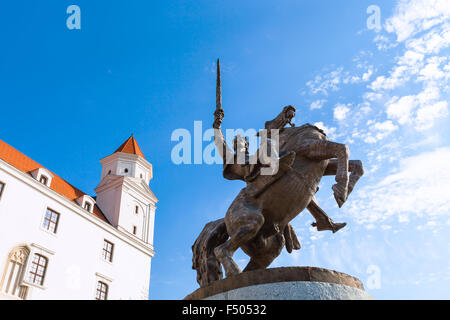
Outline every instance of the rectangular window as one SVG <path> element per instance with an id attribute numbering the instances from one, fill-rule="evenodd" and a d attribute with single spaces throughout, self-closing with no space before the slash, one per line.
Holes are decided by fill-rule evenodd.
<path id="1" fill-rule="evenodd" d="M 135 206 L 135 213 L 138 214 L 139 212 L 139 207 L 137 206 Z"/>
<path id="2" fill-rule="evenodd" d="M 42 174 L 39 181 L 45 185 L 47 185 L 48 181 L 47 177 L 43 175 Z"/>
<path id="3" fill-rule="evenodd" d="M 45 275 L 47 266 L 47 258 L 44 257 L 38 254 L 35 254 L 32 262 L 28 278 L 28 281 L 34 284 L 41 285 L 43 285 Z"/>
<path id="4" fill-rule="evenodd" d="M 85 202 L 85 204 L 84 208 L 88 211 L 90 212 L 91 210 L 91 204 L 89 202 Z"/>
<path id="5" fill-rule="evenodd" d="M 97 285 L 96 296 L 96 300 L 107 300 L 108 289 L 108 285 L 103 282 L 99 281 L 98 281 Z"/>
<path id="6" fill-rule="evenodd" d="M 0 181 L 0 200 L 5 186 L 5 184 L 4 183 Z"/>
<path id="7" fill-rule="evenodd" d="M 137 227 L 135 226 L 133 226 L 133 234 L 136 235 L 137 231 Z"/>
<path id="8" fill-rule="evenodd" d="M 112 262 L 113 254 L 114 244 L 106 240 L 104 240 L 104 244 L 102 254 L 103 258 L 107 261 Z"/>
<path id="9" fill-rule="evenodd" d="M 58 225 L 59 219 L 60 214 L 50 209 L 47 209 L 44 219 L 42 227 L 46 230 L 47 230 L 53 233 L 56 233 Z"/>

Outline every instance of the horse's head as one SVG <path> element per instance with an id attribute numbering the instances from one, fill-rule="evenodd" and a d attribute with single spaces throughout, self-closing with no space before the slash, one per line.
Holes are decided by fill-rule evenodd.
<path id="1" fill-rule="evenodd" d="M 294 126 L 291 122 L 293 118 L 295 115 L 296 109 L 291 105 L 287 105 L 289 106 L 284 107 L 281 113 L 278 115 L 272 120 L 265 123 L 265 129 L 267 130 L 276 129 L 280 129 L 284 128 L 286 124 L 290 124 L 292 128 Z"/>

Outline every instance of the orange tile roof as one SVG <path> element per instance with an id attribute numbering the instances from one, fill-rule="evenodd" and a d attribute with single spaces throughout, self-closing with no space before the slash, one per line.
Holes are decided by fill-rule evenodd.
<path id="1" fill-rule="evenodd" d="M 121 152 L 126 153 L 139 155 L 145 159 L 145 158 L 141 150 L 134 137 L 134 135 L 132 135 L 113 153 Z"/>
<path id="2" fill-rule="evenodd" d="M 67 182 L 52 172 L 28 157 L 0 139 L 0 158 L 14 167 L 23 172 L 28 173 L 39 168 L 44 168 L 52 173 L 54 176 L 52 179 L 50 188 L 63 196 L 76 203 L 76 199 L 84 195 L 84 193 Z M 95 205 L 92 214 L 104 221 L 109 223 L 108 221 L 101 211 L 99 207 Z"/>

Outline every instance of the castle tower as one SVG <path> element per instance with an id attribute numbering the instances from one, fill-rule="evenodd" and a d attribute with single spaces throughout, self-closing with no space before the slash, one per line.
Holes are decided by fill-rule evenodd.
<path id="1" fill-rule="evenodd" d="M 149 183 L 153 176 L 152 167 L 151 163 L 146 160 L 142 152 L 133 135 L 132 135 L 112 154 L 100 160 L 102 166 L 101 181 L 95 190 L 97 195 L 96 202 L 106 217 L 113 226 L 134 236 L 147 243 L 153 245 L 154 224 L 156 204 L 158 200 L 149 187 Z"/>

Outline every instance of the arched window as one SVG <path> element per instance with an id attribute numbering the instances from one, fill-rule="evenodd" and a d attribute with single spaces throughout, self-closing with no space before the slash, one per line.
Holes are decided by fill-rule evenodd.
<path id="1" fill-rule="evenodd" d="M 1 291 L 5 293 L 22 299 L 26 298 L 27 291 L 27 287 L 21 285 L 21 282 L 26 264 L 30 251 L 27 247 L 22 246 L 13 249 L 9 254 L 7 263 L 4 270 L 0 285 Z"/>

